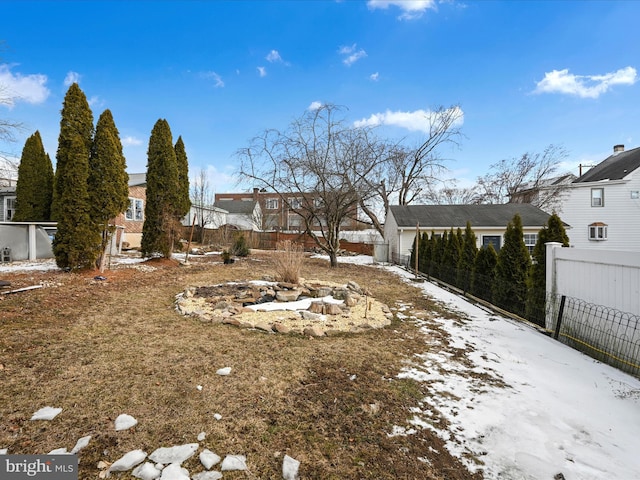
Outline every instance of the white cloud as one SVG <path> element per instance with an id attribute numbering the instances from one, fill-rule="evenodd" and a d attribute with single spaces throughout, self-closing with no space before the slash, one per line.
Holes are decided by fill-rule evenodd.
<path id="1" fill-rule="evenodd" d="M 209 79 L 213 81 L 213 86 L 216 88 L 221 88 L 225 86 L 224 82 L 219 74 L 218 74 L 214 71 L 209 71 L 202 74 L 201 73 L 202 78 Z"/>
<path id="2" fill-rule="evenodd" d="M 543 79 L 537 83 L 534 93 L 557 93 L 573 95 L 583 98 L 597 98 L 602 94 L 606 93 L 613 85 L 633 85 L 637 80 L 637 72 L 635 68 L 629 66 L 618 70 L 614 72 L 601 75 L 576 75 L 569 73 L 569 69 L 555 70 L 546 73 Z"/>
<path id="3" fill-rule="evenodd" d="M 406 112 L 398 111 L 393 112 L 389 110 L 383 113 L 372 114 L 369 118 L 362 119 L 354 122 L 355 127 L 370 126 L 376 126 L 383 125 L 400 127 L 410 131 L 429 133 L 430 124 L 442 113 L 436 111 L 426 110 L 419 109 L 419 110 Z M 460 127 L 464 120 L 464 112 L 458 107 L 452 107 L 456 111 L 446 110 L 445 113 L 454 115 L 457 119 L 454 121 L 453 126 Z"/>
<path id="4" fill-rule="evenodd" d="M 308 110 L 312 111 L 320 109 L 323 105 L 323 103 L 319 101 L 314 101 L 309 105 Z"/>
<path id="5" fill-rule="evenodd" d="M 257 69 L 260 77 L 265 77 L 267 74 L 266 68 L 262 66 L 258 66 Z"/>
<path id="6" fill-rule="evenodd" d="M 65 86 L 69 87 L 74 83 L 79 83 L 80 81 L 81 75 L 78 73 L 73 71 L 69 71 L 65 77 L 64 82 L 63 82 Z"/>
<path id="7" fill-rule="evenodd" d="M 377 82 L 379 79 L 379 74 L 377 71 L 369 76 L 370 80 Z"/>
<path id="8" fill-rule="evenodd" d="M 357 45 L 353 44 L 352 46 L 342 46 L 338 49 L 338 53 L 343 56 L 343 63 L 348 66 L 350 66 L 354 63 L 362 58 L 366 57 L 367 55 L 364 49 L 357 49 Z"/>
<path id="9" fill-rule="evenodd" d="M 139 146 L 143 144 L 143 141 L 135 137 L 131 136 L 127 136 L 121 139 L 121 141 L 122 145 L 126 147 L 131 146 Z"/>
<path id="10" fill-rule="evenodd" d="M 271 63 L 277 62 L 284 63 L 283 59 L 282 58 L 277 50 L 271 50 L 267 56 L 264 58 Z"/>
<path id="11" fill-rule="evenodd" d="M 2 97 L 0 103 L 12 108 L 16 102 L 21 101 L 32 104 L 38 104 L 42 103 L 48 98 L 50 91 L 46 88 L 47 76 L 40 74 L 23 75 L 19 73 L 13 73 L 10 66 L 3 63 L 0 67 L 0 96 Z"/>
<path id="12" fill-rule="evenodd" d="M 400 8 L 402 13 L 397 19 L 404 20 L 410 20 L 419 18 L 429 9 L 436 9 L 436 0 L 368 0 L 367 5 L 370 10 L 381 9 L 388 9 L 391 5 Z"/>
<path id="13" fill-rule="evenodd" d="M 99 108 L 105 105 L 105 102 L 98 96 L 93 96 L 87 100 L 90 107 L 95 108 Z"/>

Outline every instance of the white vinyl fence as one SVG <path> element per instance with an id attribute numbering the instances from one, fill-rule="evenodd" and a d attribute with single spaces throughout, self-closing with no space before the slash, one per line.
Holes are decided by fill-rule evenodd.
<path id="1" fill-rule="evenodd" d="M 640 253 L 589 249 L 564 248 L 558 243 L 547 243 L 546 257 L 547 312 L 545 321 L 547 329 L 553 331 L 556 338 L 594 357 L 636 375 L 640 375 Z"/>

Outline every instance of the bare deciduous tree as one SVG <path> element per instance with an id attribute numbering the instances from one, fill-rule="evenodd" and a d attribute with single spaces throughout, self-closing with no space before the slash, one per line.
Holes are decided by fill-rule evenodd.
<path id="1" fill-rule="evenodd" d="M 17 172 L 19 162 L 18 158 L 13 156 L 8 152 L 0 150 L 0 185 L 7 182 L 11 179 L 15 179 Z M 6 118 L 0 118 L 0 143 L 5 144 L 12 143 L 16 141 L 15 133 L 23 128 L 22 124 Z M 0 105 L 12 106 L 13 102 L 13 97 L 5 85 L 0 85 Z"/>
<path id="2" fill-rule="evenodd" d="M 489 204 L 518 203 L 530 203 L 544 210 L 550 211 L 554 210 L 561 198 L 562 194 L 566 189 L 567 182 L 562 179 L 571 180 L 568 174 L 557 176 L 560 163 L 569 155 L 563 147 L 555 145 L 550 145 L 541 153 L 525 153 L 520 158 L 504 159 L 490 166 L 490 172 L 478 179 L 478 193 L 482 203 Z"/>
<path id="3" fill-rule="evenodd" d="M 391 204 L 408 205 L 418 200 L 427 201 L 431 185 L 438 180 L 440 174 L 445 168 L 440 148 L 446 145 L 457 146 L 462 135 L 461 130 L 463 111 L 459 106 L 455 105 L 448 108 L 442 107 L 430 112 L 425 118 L 426 128 L 426 138 L 418 145 L 412 148 L 399 144 L 393 145 L 377 146 L 384 156 L 384 161 L 377 162 L 373 169 L 365 178 L 368 185 L 366 191 L 367 195 L 362 195 L 360 207 L 369 219 L 372 226 L 383 235 L 383 218 Z"/>
<path id="4" fill-rule="evenodd" d="M 314 110 L 310 110 L 296 120 L 284 131 L 268 130 L 254 139 L 250 146 L 240 151 L 240 175 L 260 186 L 278 193 L 286 207 L 300 215 L 306 232 L 313 238 L 318 246 L 329 255 L 331 266 L 337 266 L 337 256 L 340 244 L 339 235 L 341 224 L 356 214 L 361 198 L 367 197 L 369 184 L 365 181 L 380 161 L 380 153 L 368 127 L 358 128 L 348 125 L 344 117 L 344 109 L 334 105 L 324 105 Z"/>
<path id="5" fill-rule="evenodd" d="M 222 217 L 218 210 L 214 208 L 214 200 L 215 196 L 206 169 L 200 169 L 191 183 L 191 198 L 192 208 L 195 213 L 195 224 L 198 230 L 198 238 L 201 243 L 205 241 L 205 232 L 208 226 L 215 225 L 220 226 Z M 192 218 L 189 222 L 193 222 Z"/>

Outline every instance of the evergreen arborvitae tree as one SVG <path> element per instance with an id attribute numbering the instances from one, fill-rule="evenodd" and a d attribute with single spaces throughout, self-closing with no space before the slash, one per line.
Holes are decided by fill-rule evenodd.
<path id="1" fill-rule="evenodd" d="M 178 202 L 176 206 L 177 210 L 177 215 L 181 219 L 189 213 L 191 205 L 189 182 L 188 161 L 184 144 L 181 136 L 179 136 L 174 148 L 175 150 L 178 172 Z"/>
<path id="2" fill-rule="evenodd" d="M 442 258 L 441 267 L 440 278 L 444 281 L 450 284 L 454 284 L 456 277 L 456 269 L 459 256 L 460 245 L 458 241 L 458 238 L 452 227 L 447 237 L 447 242 L 444 249 Z"/>
<path id="3" fill-rule="evenodd" d="M 53 251 L 59 268 L 73 270 L 93 267 L 99 252 L 100 242 L 100 228 L 92 218 L 90 200 L 88 189 L 89 160 L 93 134 L 93 118 L 86 97 L 75 82 L 66 93 L 61 116 L 61 126 L 58 144 L 56 173 L 55 173 L 53 197 L 53 218 L 58 221 L 56 234 L 53 243 Z"/>
<path id="4" fill-rule="evenodd" d="M 495 276 L 495 269 L 497 262 L 497 254 L 493 246 L 490 243 L 488 246 L 480 249 L 476 256 L 473 267 L 471 285 L 471 293 L 476 296 L 490 302 L 492 298 L 492 287 Z"/>
<path id="5" fill-rule="evenodd" d="M 554 213 L 548 220 L 546 225 L 539 231 L 537 241 L 533 251 L 533 260 L 527 284 L 526 313 L 526 318 L 539 325 L 545 326 L 546 277 L 546 242 L 559 242 L 565 247 L 569 247 L 569 239 L 561 219 Z"/>
<path id="6" fill-rule="evenodd" d="M 433 275 L 437 278 L 442 279 L 443 263 L 444 251 L 447 245 L 448 241 L 447 235 L 447 231 L 445 230 L 440 238 L 436 237 L 436 242 L 433 251 Z"/>
<path id="7" fill-rule="evenodd" d="M 148 160 L 146 178 L 147 187 L 146 194 L 145 216 L 141 244 L 141 251 L 143 256 L 147 257 L 159 254 L 169 259 L 173 250 L 174 235 L 178 228 L 176 218 L 180 196 L 178 167 L 170 128 L 167 120 L 161 119 L 155 123 L 151 133 L 148 150 Z"/>
<path id="8" fill-rule="evenodd" d="M 415 270 L 416 260 L 416 255 L 419 255 L 419 245 L 417 245 L 419 242 L 419 232 L 414 238 L 411 249 L 410 248 L 409 268 L 413 270 L 414 268 Z"/>
<path id="9" fill-rule="evenodd" d="M 423 232 L 421 236 L 419 247 L 419 271 L 423 273 L 427 273 L 431 255 L 430 248 L 430 244 L 429 237 L 427 232 Z"/>
<path id="10" fill-rule="evenodd" d="M 525 308 L 527 288 L 527 280 L 531 264 L 531 257 L 524 241 L 522 222 L 520 217 L 517 213 L 507 227 L 504 237 L 504 245 L 500 250 L 496 267 L 496 276 L 493 288 L 493 303 L 502 308 L 521 316 L 525 316 Z"/>
<path id="11" fill-rule="evenodd" d="M 457 285 L 465 292 L 469 291 L 471 285 L 472 273 L 476 256 L 478 252 L 476 235 L 472 229 L 469 221 L 467 221 L 465 232 L 463 236 L 463 241 L 460 256 L 457 267 L 458 270 Z"/>
<path id="12" fill-rule="evenodd" d="M 110 110 L 105 110 L 101 115 L 98 120 L 89 163 L 90 168 L 88 182 L 91 207 L 91 216 L 101 229 L 102 237 L 100 252 L 100 266 L 103 270 L 104 252 L 114 227 L 109 227 L 109 221 L 125 211 L 128 206 L 128 176 L 126 172 L 126 162 L 122 149 L 120 138 Z"/>
<path id="13" fill-rule="evenodd" d="M 51 216 L 51 206 L 53 191 L 53 166 L 49 157 L 45 152 L 40 135 L 38 130 L 28 138 L 23 149 L 18 171 L 18 178 L 16 186 L 16 209 L 13 219 L 15 221 L 49 221 Z"/>

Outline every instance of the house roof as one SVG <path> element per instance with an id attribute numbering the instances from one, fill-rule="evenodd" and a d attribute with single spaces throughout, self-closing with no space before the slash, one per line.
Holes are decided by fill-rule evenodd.
<path id="1" fill-rule="evenodd" d="M 257 201 L 237 200 L 219 200 L 214 203 L 214 207 L 216 207 L 225 210 L 231 214 L 243 214 L 252 215 L 256 205 Z"/>
<path id="2" fill-rule="evenodd" d="M 620 152 L 616 152 L 578 178 L 572 183 L 578 183 L 593 182 L 607 180 L 616 180 L 623 179 L 632 172 L 640 167 L 640 147 L 633 149 Z"/>
<path id="3" fill-rule="evenodd" d="M 418 224 L 422 227 L 444 228 L 457 227 L 464 228 L 468 220 L 472 227 L 505 227 L 512 220 L 516 213 L 521 217 L 523 226 L 534 227 L 543 227 L 551 215 L 530 204 L 511 203 L 496 205 L 425 205 L 391 206 L 390 210 L 395 219 L 398 226 L 402 228 L 410 227 L 414 228 Z"/>
<path id="4" fill-rule="evenodd" d="M 128 174 L 128 186 L 146 186 L 146 173 L 135 173 L 133 174 Z"/>

